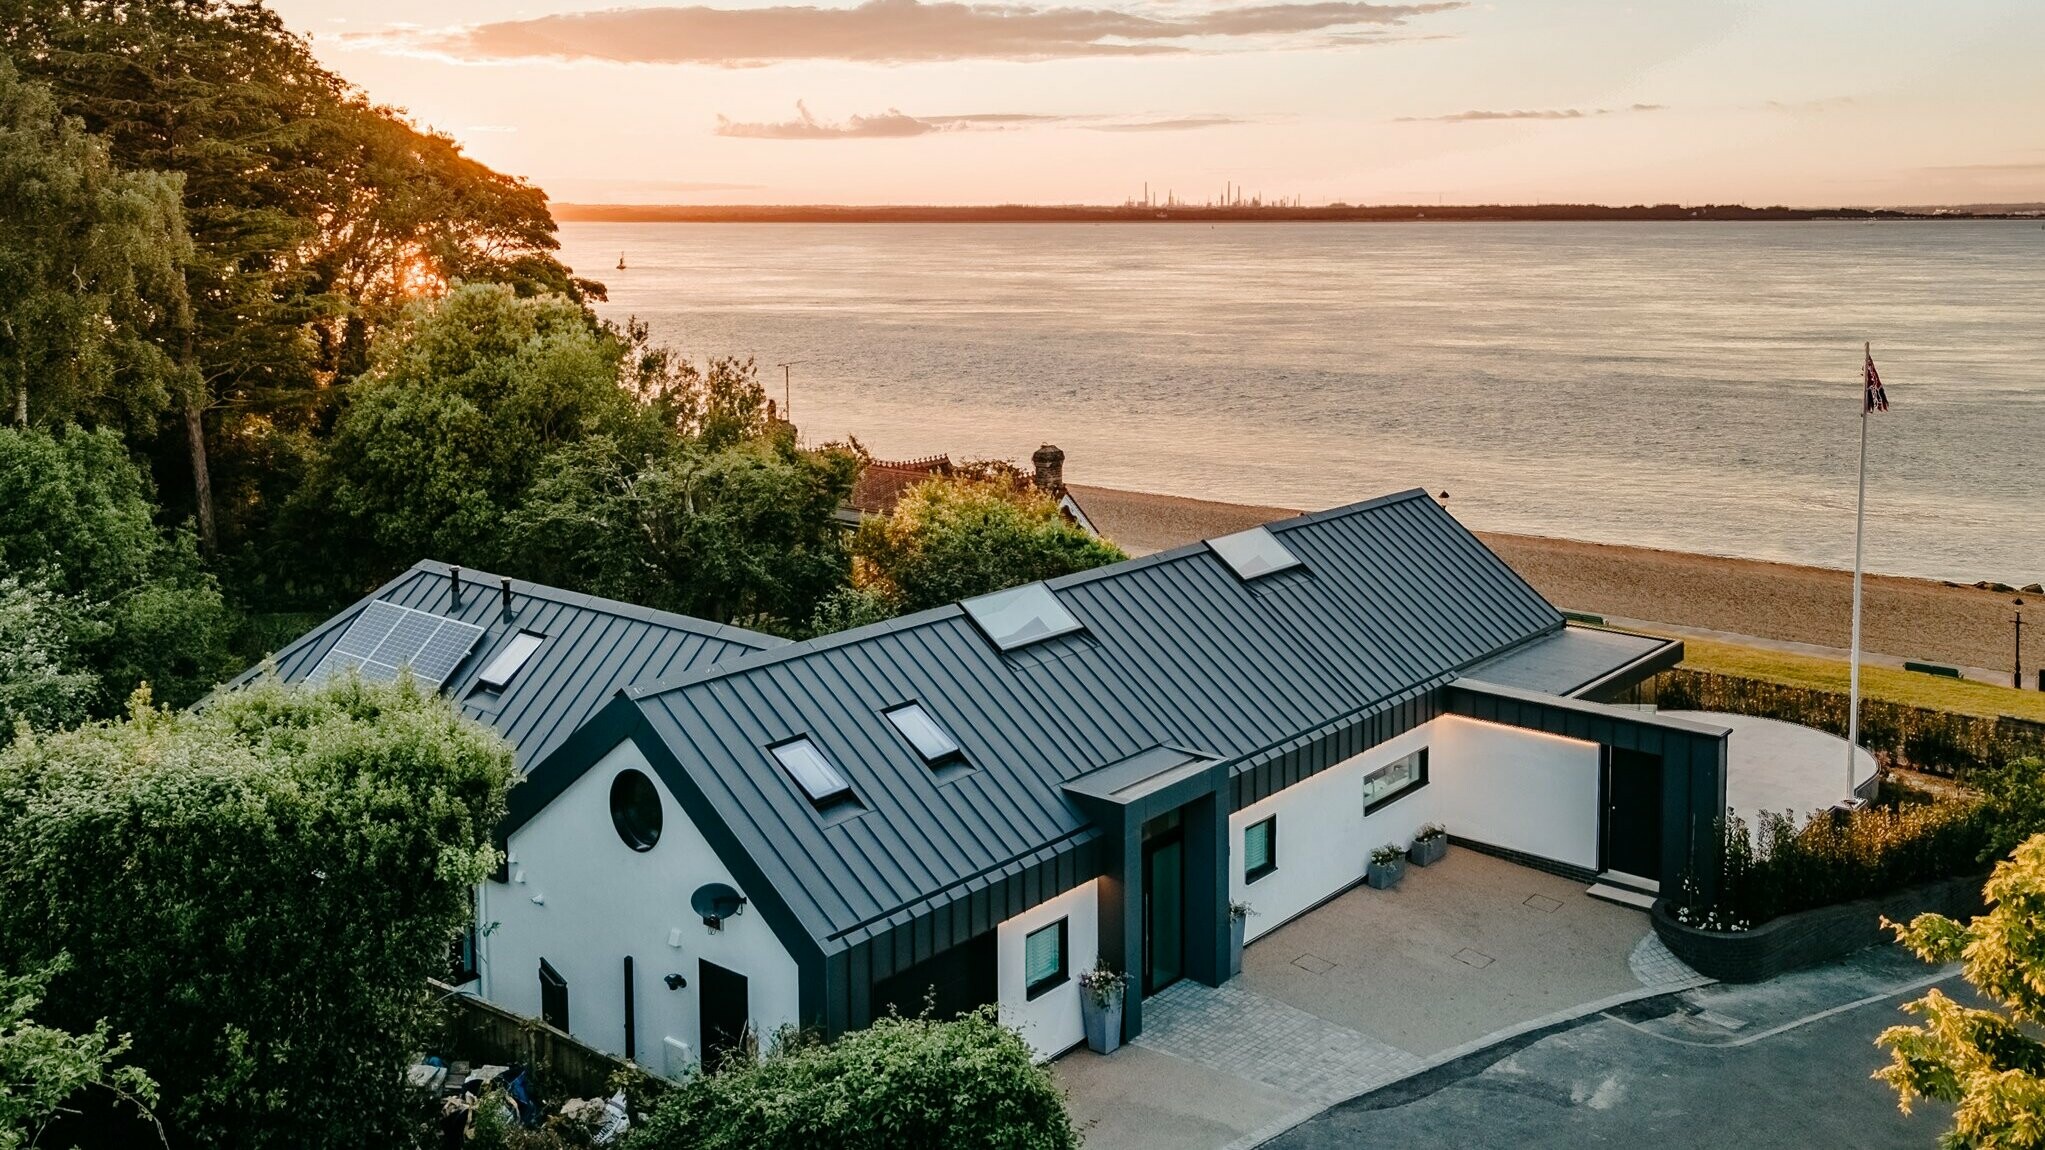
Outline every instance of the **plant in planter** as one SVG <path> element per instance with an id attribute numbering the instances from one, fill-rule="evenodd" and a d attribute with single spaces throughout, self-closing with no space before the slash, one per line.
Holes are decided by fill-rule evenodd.
<path id="1" fill-rule="evenodd" d="M 1424 867 L 1440 861 L 1446 854 L 1448 847 L 1448 833 L 1445 827 L 1439 823 L 1430 822 L 1422 826 L 1417 832 L 1406 855 L 1414 865 Z"/>
<path id="2" fill-rule="evenodd" d="M 1113 1053 L 1121 1045 L 1123 1008 L 1127 982 L 1126 975 L 1105 965 L 1097 965 L 1094 969 L 1080 973 L 1079 979 L 1081 1010 L 1086 1041 L 1090 1049 L 1099 1054 Z"/>
<path id="3" fill-rule="evenodd" d="M 1243 952 L 1245 943 L 1246 918 L 1256 913 L 1250 903 L 1232 901 L 1229 905 L 1230 933 L 1231 946 L 1229 971 L 1231 977 L 1241 973 Z"/>
<path id="4" fill-rule="evenodd" d="M 1405 852 L 1395 844 L 1388 844 L 1372 850 L 1366 874 L 1366 880 L 1371 887 L 1382 890 L 1396 885 L 1403 876 L 1406 863 Z"/>

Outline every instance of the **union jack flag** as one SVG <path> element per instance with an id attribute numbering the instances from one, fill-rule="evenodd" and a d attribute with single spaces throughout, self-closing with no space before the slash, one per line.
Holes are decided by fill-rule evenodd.
<path id="1" fill-rule="evenodd" d="M 1876 412 L 1886 412 L 1890 407 L 1878 372 L 1869 348 L 1866 353 L 1863 372 L 1864 390 L 1864 414 Z"/>

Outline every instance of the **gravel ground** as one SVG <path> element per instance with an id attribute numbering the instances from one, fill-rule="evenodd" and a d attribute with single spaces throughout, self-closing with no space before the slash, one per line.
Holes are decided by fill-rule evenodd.
<path id="1" fill-rule="evenodd" d="M 1539 537 L 1482 533 L 1484 540 L 1556 605 L 1567 609 L 1841 648 L 1849 643 L 1851 576 L 1845 571 Z M 1869 651 L 1987 669 L 2010 666 L 2012 596 L 1932 581 L 1872 575 L 1865 582 L 1864 645 Z M 1292 509 L 1226 503 L 1076 485 L 1073 492 L 1098 528 L 1133 554 L 1149 553 L 1299 513 Z M 2045 665 L 2045 626 L 2038 645 L 2026 644 L 2026 667 Z M 2045 596 L 2027 598 L 2039 623 L 2045 625 Z"/>

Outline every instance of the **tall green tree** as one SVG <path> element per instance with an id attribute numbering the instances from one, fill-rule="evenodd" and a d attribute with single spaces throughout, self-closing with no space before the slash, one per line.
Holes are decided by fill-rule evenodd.
<path id="1" fill-rule="evenodd" d="M 836 513 L 850 492 L 858 461 L 846 451 L 803 451 L 785 430 L 720 447 L 685 439 L 657 457 L 635 456 L 608 437 L 593 438 L 549 456 L 540 479 L 507 525 L 508 556 L 514 570 L 540 581 L 707 618 L 785 631 L 800 630 L 824 598 L 845 584 L 851 565 Z"/>
<path id="2" fill-rule="evenodd" d="M 891 515 L 862 522 L 854 542 L 861 583 L 911 612 L 1027 583 L 1100 566 L 1128 558 L 1114 543 L 1094 537 L 1065 518 L 1055 499 L 1047 494 L 999 480 L 947 479 L 939 476 L 904 493 Z"/>
<path id="3" fill-rule="evenodd" d="M 23 622 L 24 634 L 46 635 L 61 620 L 66 654 L 53 657 L 53 667 L 70 673 L 87 666 L 97 678 L 92 705 L 99 714 L 116 707 L 139 683 L 150 682 L 160 698 L 182 705 L 198 698 L 229 668 L 226 646 L 229 621 L 216 582 L 201 566 L 190 530 L 165 530 L 156 525 L 149 481 L 111 430 L 0 428 L 0 578 L 39 588 L 45 594 L 34 610 L 43 623 Z"/>
<path id="4" fill-rule="evenodd" d="M 218 698 L 196 713 L 139 708 L 126 719 L 18 739 L 0 749 L 0 970 L 35 970 L 67 953 L 73 966 L 49 981 L 37 1021 L 76 1033 L 99 1025 L 133 1036 L 132 1059 L 157 1081 L 173 1145 L 261 1150 L 352 1150 L 413 1144 L 420 1099 L 403 1081 L 402 1066 L 433 1034 L 438 1017 L 425 979 L 443 972 L 450 943 L 469 922 L 474 888 L 494 867 L 491 833 L 504 812 L 513 756 L 502 738 L 408 681 L 380 686 L 347 679 L 315 689 L 268 682 Z"/>
<path id="5" fill-rule="evenodd" d="M 379 336 L 374 364 L 353 391 L 302 501 L 310 525 L 352 552 L 358 581 L 375 581 L 425 556 L 488 567 L 501 560 L 503 518 L 523 501 L 549 451 L 601 431 L 637 442 L 644 414 L 619 385 L 621 348 L 571 301 L 561 296 L 519 297 L 507 286 L 477 284 L 458 288 L 443 298 L 413 305 L 405 321 Z"/>
<path id="6" fill-rule="evenodd" d="M 54 425 L 77 420 L 145 430 L 189 383 L 166 348 L 177 348 L 191 327 L 191 312 L 182 277 L 193 250 L 183 224 L 179 179 L 161 173 L 124 171 L 114 166 L 106 143 L 61 112 L 47 86 L 27 78 L 0 57 L 0 389 L 15 424 Z"/>
<path id="7" fill-rule="evenodd" d="M 195 513 L 202 546 L 214 547 L 221 503 L 261 524 L 283 493 L 271 488 L 294 470 L 262 467 L 266 459 L 298 442 L 293 433 L 322 427 L 334 389 L 363 365 L 375 329 L 415 298 L 461 279 L 503 279 L 526 293 L 601 294 L 600 286 L 572 277 L 554 258 L 554 225 L 540 190 L 469 160 L 449 138 L 417 130 L 322 67 L 275 13 L 254 0 L 0 0 L 0 52 L 52 89 L 61 109 L 107 140 L 114 162 L 127 169 L 178 173 L 195 252 L 185 271 L 195 316 L 190 337 L 175 352 L 195 382 L 180 405 L 176 431 L 190 479 L 179 500 Z M 236 487 L 223 502 L 214 493 L 216 455 L 255 455 L 225 462 Z"/>
<path id="8" fill-rule="evenodd" d="M 1897 1091 L 1900 1109 L 1909 1114 L 1916 1100 L 1926 1097 L 1954 1105 L 1953 1127 L 1940 1139 L 1944 1146 L 2007 1150 L 2034 1150 L 2045 1145 L 2045 1043 L 2037 1038 L 2045 1017 L 2045 834 L 2024 841 L 2007 860 L 1998 863 L 1984 890 L 1990 911 L 1966 924 L 1935 914 L 1920 915 L 1907 925 L 1893 925 L 1901 942 L 1930 963 L 1960 962 L 1966 979 L 1991 1007 L 1967 1007 L 1935 989 L 1904 1007 L 1919 1023 L 1888 1028 L 1876 1041 L 1890 1051 L 1892 1063 L 1875 1073 Z M 2045 764 L 2032 759 L 2027 765 L 2031 773 L 2045 771 Z"/>

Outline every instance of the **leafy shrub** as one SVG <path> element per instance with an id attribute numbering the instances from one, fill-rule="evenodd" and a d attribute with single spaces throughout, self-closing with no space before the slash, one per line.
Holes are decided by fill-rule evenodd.
<path id="1" fill-rule="evenodd" d="M 786 1037 L 758 1064 L 729 1063 L 722 1072 L 691 1079 L 661 1101 L 625 1138 L 622 1150 L 808 1150 L 823 1146 L 852 1150 L 948 1146 L 1014 1150 L 1072 1150 L 1078 1141 L 1055 1083 L 1018 1034 L 999 1024 L 991 1007 L 949 1021 L 888 1017 L 827 1044 Z"/>
<path id="2" fill-rule="evenodd" d="M 1976 793 L 1961 797 L 1943 797 L 1907 788 L 1884 788 L 1883 802 L 1862 807 L 1842 816 L 1821 812 L 1800 828 L 1787 814 L 1764 813 L 1755 833 L 1736 815 L 1725 819 L 1724 869 L 1719 900 L 1711 906 L 1698 905 L 1689 883 L 1677 911 L 1680 921 L 1713 929 L 1741 930 L 1786 913 L 1879 895 L 1919 883 L 1979 873 L 2031 837 L 2045 831 L 2045 760 L 2027 757 L 1976 772 L 1969 780 Z"/>
<path id="3" fill-rule="evenodd" d="M 313 1149 L 405 1145 L 418 1130 L 417 1101 L 399 1072 L 437 1021 L 425 981 L 443 970 L 450 940 L 469 919 L 472 889 L 493 866 L 490 833 L 503 812 L 512 754 L 495 734 L 413 687 L 343 681 L 317 690 L 267 683 L 214 700 L 198 714 L 137 708 L 129 718 L 14 741 L 0 756 L 0 969 L 33 970 L 68 952 L 73 968 L 52 980 L 38 1021 L 82 1034 L 100 1023 L 133 1037 L 132 1059 L 157 1081 L 175 1145 Z"/>
<path id="4" fill-rule="evenodd" d="M 862 521 L 854 536 L 853 552 L 861 562 L 861 582 L 875 587 L 904 611 L 917 611 L 1035 581 L 1094 568 L 1128 558 L 1115 544 L 1095 537 L 1066 519 L 1053 496 L 1004 481 L 934 477 L 905 492 L 890 516 Z"/>
<path id="5" fill-rule="evenodd" d="M 49 1125 L 87 1089 L 103 1091 L 108 1098 L 135 1108 L 145 1120 L 156 1097 L 155 1083 L 136 1066 L 115 1066 L 130 1050 L 127 1036 L 112 1036 L 104 1020 L 79 1035 L 39 1024 L 28 1015 L 38 1007 L 50 979 L 68 967 L 68 956 L 61 956 L 39 970 L 16 977 L 0 972 L 0 1150 L 36 1146 Z"/>
<path id="6" fill-rule="evenodd" d="M 1708 929 L 1743 930 L 1787 913 L 1884 894 L 1914 884 L 1979 872 L 1993 834 L 1993 811 L 1977 799 L 1943 799 L 1892 805 L 1868 805 L 1842 815 L 1820 812 L 1799 828 L 1787 813 L 1766 812 L 1753 832 L 1738 815 L 1725 819 L 1725 861 L 1717 902 L 1705 906 L 1688 897 L 1693 888 L 1685 884 L 1686 904 L 1678 908 L 1678 920 Z"/>
<path id="7" fill-rule="evenodd" d="M 214 579 L 201 568 L 194 538 L 189 530 L 163 531 L 156 525 L 152 486 L 111 430 L 87 431 L 72 427 L 55 434 L 34 428 L 0 428 L 0 577 L 37 588 L 65 606 L 67 644 L 72 650 L 65 672 L 89 672 L 96 678 L 86 702 L 95 715 L 111 714 L 139 683 L 149 683 L 155 697 L 180 706 L 198 699 L 230 670 L 228 615 Z"/>

